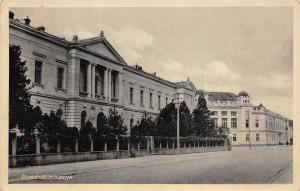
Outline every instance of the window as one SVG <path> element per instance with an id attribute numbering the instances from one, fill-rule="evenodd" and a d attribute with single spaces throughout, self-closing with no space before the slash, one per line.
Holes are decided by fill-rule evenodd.
<path id="1" fill-rule="evenodd" d="M 42 83 L 42 64 L 44 64 L 40 61 L 36 60 L 35 63 L 35 83 L 40 84 Z"/>
<path id="2" fill-rule="evenodd" d="M 143 102 L 144 97 L 143 99 L 144 95 L 144 91 L 142 89 L 140 92 L 140 106 L 141 106 L 145 105 L 143 104 L 144 100 Z"/>
<path id="3" fill-rule="evenodd" d="M 79 90 L 80 88 L 80 92 L 87 92 L 87 65 L 88 65 L 87 61 L 85 61 L 81 60 L 80 67 L 80 82 L 79 86 L 80 84 Z"/>
<path id="4" fill-rule="evenodd" d="M 158 109 L 162 108 L 161 107 L 161 97 L 162 96 L 158 95 Z"/>
<path id="5" fill-rule="evenodd" d="M 246 135 L 246 141 L 248 142 L 250 140 L 250 136 L 248 132 Z"/>
<path id="6" fill-rule="evenodd" d="M 223 128 L 227 128 L 227 118 L 222 118 L 222 126 Z"/>
<path id="7" fill-rule="evenodd" d="M 259 133 L 256 133 L 256 141 L 259 141 Z"/>
<path id="8" fill-rule="evenodd" d="M 211 116 L 217 116 L 217 111 L 212 111 L 211 114 Z"/>
<path id="9" fill-rule="evenodd" d="M 246 119 L 249 119 L 249 111 L 245 111 L 245 115 Z"/>
<path id="10" fill-rule="evenodd" d="M 248 128 L 249 128 L 249 119 L 246 119 L 245 122 L 245 127 Z"/>
<path id="11" fill-rule="evenodd" d="M 151 109 L 153 106 L 153 98 L 152 100 L 153 96 L 152 95 L 154 94 L 151 93 L 149 94 L 150 104 Z"/>
<path id="12" fill-rule="evenodd" d="M 236 139 L 236 135 L 237 134 L 233 133 L 233 140 L 235 143 Z"/>
<path id="13" fill-rule="evenodd" d="M 64 73 L 64 68 L 60 67 L 58 67 L 57 74 L 57 88 L 59 89 L 63 89 L 63 85 Z"/>
<path id="14" fill-rule="evenodd" d="M 223 116 L 227 116 L 227 111 L 222 111 L 221 114 Z"/>
<path id="15" fill-rule="evenodd" d="M 215 127 L 219 126 L 218 125 L 218 118 L 212 118 L 214 126 Z"/>
<path id="16" fill-rule="evenodd" d="M 237 112 L 233 111 L 231 111 L 231 116 L 236 116 L 237 114 Z"/>
<path id="17" fill-rule="evenodd" d="M 112 93 L 112 97 L 115 98 L 116 98 L 116 79 L 117 77 L 115 73 L 113 74 L 112 72 L 112 79 L 111 83 L 113 84 L 111 84 L 112 90 L 111 88 Z"/>
<path id="18" fill-rule="evenodd" d="M 256 117 L 255 122 L 255 127 L 258 128 L 259 128 L 259 119 L 260 118 Z"/>
<path id="19" fill-rule="evenodd" d="M 237 118 L 231 118 L 231 127 L 233 128 L 237 128 Z"/>
<path id="20" fill-rule="evenodd" d="M 134 91 L 133 93 L 134 90 L 131 86 L 130 88 L 130 103 L 133 104 L 133 95 Z"/>

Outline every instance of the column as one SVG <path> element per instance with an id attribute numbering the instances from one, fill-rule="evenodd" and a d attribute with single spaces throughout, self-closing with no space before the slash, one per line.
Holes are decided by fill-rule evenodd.
<path id="1" fill-rule="evenodd" d="M 108 94 L 107 90 L 108 92 L 108 71 L 107 67 L 104 71 L 104 80 L 103 78 L 104 82 L 103 84 L 104 86 L 103 90 L 104 88 L 104 96 L 107 101 Z"/>
<path id="2" fill-rule="evenodd" d="M 15 156 L 17 152 L 17 138 L 16 133 L 13 129 L 10 133 L 11 135 L 12 140 L 11 138 L 12 143 L 11 144 L 12 152 L 12 156 Z"/>
<path id="3" fill-rule="evenodd" d="M 108 69 L 108 101 L 111 101 L 111 92 L 112 90 L 111 87 L 112 89 L 111 85 L 112 81 L 111 83 L 111 69 Z"/>
<path id="4" fill-rule="evenodd" d="M 91 63 L 89 63 L 87 67 L 87 90 L 88 96 L 91 96 Z"/>
<path id="5" fill-rule="evenodd" d="M 76 139 L 75 144 L 75 151 L 77 154 L 78 150 L 78 144 L 79 146 L 78 141 L 79 141 L 77 137 Z"/>
<path id="6" fill-rule="evenodd" d="M 119 104 L 123 104 L 123 77 L 121 72 L 120 71 L 118 75 L 119 81 L 119 93 L 118 91 L 119 95 L 118 96 L 119 100 Z"/>
<path id="7" fill-rule="evenodd" d="M 95 98 L 95 69 L 96 65 L 94 64 L 92 64 L 91 67 L 91 98 Z"/>
<path id="8" fill-rule="evenodd" d="M 35 139 L 35 143 L 36 149 L 35 150 L 35 154 L 40 154 L 40 134 L 36 128 L 34 131 Z"/>

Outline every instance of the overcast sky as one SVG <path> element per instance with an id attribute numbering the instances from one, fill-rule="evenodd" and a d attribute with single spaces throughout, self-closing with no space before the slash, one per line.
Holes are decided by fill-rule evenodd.
<path id="1" fill-rule="evenodd" d="M 76 8 L 19 8 L 13 10 L 16 18 L 30 17 L 33 26 L 45 26 L 47 32 L 71 40 L 73 35 L 78 35 L 79 39 L 97 36 L 103 29 L 106 37 L 129 65 L 140 64 L 146 72 L 157 72 L 157 75 L 171 81 L 187 80 L 188 76 L 198 89 L 203 89 L 207 91 L 222 91 L 238 93 L 243 90 L 250 94 L 254 104 L 262 103 L 270 109 L 286 116 L 292 119 L 293 65 L 293 21 L 292 8 Z"/>

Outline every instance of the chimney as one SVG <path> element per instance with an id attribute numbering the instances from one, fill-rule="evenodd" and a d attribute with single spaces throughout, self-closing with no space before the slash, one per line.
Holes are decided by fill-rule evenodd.
<path id="1" fill-rule="evenodd" d="M 24 18 L 24 20 L 26 25 L 30 25 L 31 20 L 28 18 L 28 15 L 25 20 Z"/>
<path id="2" fill-rule="evenodd" d="M 76 42 L 78 41 L 78 36 L 76 35 L 73 36 L 73 41 Z"/>
<path id="3" fill-rule="evenodd" d="M 9 19 L 14 19 L 14 13 L 10 11 L 9 12 Z"/>
<path id="4" fill-rule="evenodd" d="M 45 32 L 45 27 L 44 26 L 40 26 L 36 28 L 39 29 L 37 30 L 44 32 Z"/>

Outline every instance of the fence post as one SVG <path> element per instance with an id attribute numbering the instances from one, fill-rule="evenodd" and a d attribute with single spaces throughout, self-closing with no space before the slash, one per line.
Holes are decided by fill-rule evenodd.
<path id="1" fill-rule="evenodd" d="M 151 136 L 151 149 L 153 152 L 154 148 L 154 138 L 155 137 Z"/>
<path id="2" fill-rule="evenodd" d="M 140 144 L 142 143 L 138 143 L 138 151 L 140 151 Z"/>
<path id="3" fill-rule="evenodd" d="M 15 129 L 12 129 L 10 132 L 12 139 L 11 147 L 12 149 L 12 156 L 15 156 L 17 152 L 17 138 Z"/>
<path id="4" fill-rule="evenodd" d="M 193 147 L 196 147 L 196 143 L 194 141 Z"/>
<path id="5" fill-rule="evenodd" d="M 197 145 L 198 148 L 200 145 L 198 140 Z"/>
<path id="6" fill-rule="evenodd" d="M 75 147 L 75 152 L 78 152 L 78 147 L 79 143 L 78 145 L 79 140 L 80 139 L 76 138 Z"/>
<path id="7" fill-rule="evenodd" d="M 61 142 L 59 137 L 57 140 L 57 153 L 61 153 Z"/>
<path id="8" fill-rule="evenodd" d="M 166 146 L 167 150 L 169 147 L 168 142 L 167 140 Z"/>
<path id="9" fill-rule="evenodd" d="M 130 151 L 130 139 L 128 139 L 128 151 Z"/>
<path id="10" fill-rule="evenodd" d="M 104 147 L 104 151 L 107 151 L 107 142 L 105 140 Z"/>
<path id="11" fill-rule="evenodd" d="M 150 152 L 150 147 L 149 149 L 150 146 L 149 141 L 149 137 L 147 137 L 147 152 Z"/>
<path id="12" fill-rule="evenodd" d="M 40 154 L 40 132 L 39 134 L 38 129 L 35 129 L 34 131 L 36 147 L 35 154 Z"/>
<path id="13" fill-rule="evenodd" d="M 90 145 L 91 143 L 90 148 L 90 152 L 93 152 L 94 150 L 93 138 L 91 134 L 90 137 Z"/>
<path id="14" fill-rule="evenodd" d="M 186 146 L 186 142 L 184 140 L 184 149 Z"/>
<path id="15" fill-rule="evenodd" d="M 118 136 L 116 137 L 117 139 L 116 151 L 119 151 L 119 137 Z"/>
<path id="16" fill-rule="evenodd" d="M 160 141 L 159 146 L 160 151 L 162 149 L 162 145 Z"/>
<path id="17" fill-rule="evenodd" d="M 175 149 L 175 144 L 173 139 L 172 148 Z"/>

